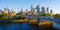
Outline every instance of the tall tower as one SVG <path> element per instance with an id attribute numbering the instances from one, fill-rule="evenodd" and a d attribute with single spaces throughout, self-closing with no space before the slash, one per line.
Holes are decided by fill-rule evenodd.
<path id="1" fill-rule="evenodd" d="M 26 13 L 28 13 L 28 9 L 26 9 Z"/>
<path id="2" fill-rule="evenodd" d="M 36 11 L 35 10 L 34 5 L 31 5 L 31 11 L 32 13 Z"/>
<path id="3" fill-rule="evenodd" d="M 6 9 L 8 10 L 8 13 L 10 13 L 10 9 L 8 7 L 8 5 Z"/>
<path id="4" fill-rule="evenodd" d="M 21 12 L 22 14 L 23 10 L 21 7 Z"/>
<path id="5" fill-rule="evenodd" d="M 36 8 L 37 14 L 41 13 L 40 12 L 40 5 L 38 4 Z"/>
<path id="6" fill-rule="evenodd" d="M 26 14 L 25 13 L 21 7 L 21 11 L 20 14 L 22 15 Z"/>
<path id="7" fill-rule="evenodd" d="M 8 9 L 6 8 L 4 8 L 4 14 L 8 14 Z"/>
<path id="8" fill-rule="evenodd" d="M 15 16 L 16 14 L 16 13 L 12 8 L 11 10 L 10 16 L 11 14 L 11 16 Z"/>
<path id="9" fill-rule="evenodd" d="M 48 6 L 46 12 L 49 13 L 49 8 Z"/>
<path id="10" fill-rule="evenodd" d="M 26 16 L 28 13 L 28 9 L 26 9 Z"/>
<path id="11" fill-rule="evenodd" d="M 52 17 L 53 12 L 51 8 L 50 13 Z"/>
<path id="12" fill-rule="evenodd" d="M 41 10 L 42 14 L 43 14 L 47 13 L 45 11 L 45 7 L 41 7 Z"/>

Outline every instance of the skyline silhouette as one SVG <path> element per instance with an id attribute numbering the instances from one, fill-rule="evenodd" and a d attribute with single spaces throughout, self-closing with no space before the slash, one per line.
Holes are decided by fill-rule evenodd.
<path id="1" fill-rule="evenodd" d="M 9 9 L 13 9 L 17 12 L 20 11 L 21 7 L 24 11 L 27 9 L 31 10 L 29 9 L 31 9 L 31 5 L 33 4 L 35 8 L 39 2 L 40 6 L 41 7 L 46 7 L 44 8 L 50 7 L 48 8 L 53 10 L 53 13 L 60 13 L 59 10 L 60 12 L 59 6 L 60 8 L 59 4 L 60 5 L 59 1 L 60 1 L 60 0 L 4 0 L 0 0 L 0 9 L 5 10 L 3 9 L 8 7 Z"/>

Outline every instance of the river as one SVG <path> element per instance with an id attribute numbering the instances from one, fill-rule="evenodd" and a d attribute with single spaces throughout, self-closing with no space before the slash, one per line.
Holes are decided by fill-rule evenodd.
<path id="1" fill-rule="evenodd" d="M 35 25 L 30 25 L 26 23 L 13 23 L 5 25 L 3 24 L 4 25 L 0 24 L 0 30 L 38 30 L 38 27 Z"/>
<path id="2" fill-rule="evenodd" d="M 39 30 L 38 26 L 37 25 L 31 25 L 27 23 L 10 23 L 5 25 L 4 24 L 0 24 L 0 30 Z M 54 30 L 56 29 L 60 29 L 60 25 L 57 24 L 53 24 L 52 28 L 54 28 Z M 53 29 L 52 30 L 53 30 Z"/>
<path id="3" fill-rule="evenodd" d="M 38 26 L 36 25 L 30 25 L 27 23 L 10 23 L 6 25 L 0 23 L 0 30 L 39 30 Z M 59 21 L 55 19 L 56 20 L 56 24 L 55 21 L 52 26 L 52 28 L 60 30 L 60 24 L 58 24 L 60 20 Z M 57 23 L 57 21 L 58 21 L 58 22 Z"/>

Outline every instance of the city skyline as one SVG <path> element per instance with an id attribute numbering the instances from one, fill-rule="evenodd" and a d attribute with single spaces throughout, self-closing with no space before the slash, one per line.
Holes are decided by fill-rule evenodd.
<path id="1" fill-rule="evenodd" d="M 41 7 L 45 7 L 45 8 L 49 7 L 49 11 L 51 8 L 53 11 L 53 13 L 60 13 L 59 10 L 60 10 L 59 7 L 60 7 L 59 4 L 60 6 L 59 2 L 60 0 L 0 0 L 0 9 L 2 9 L 3 11 L 3 9 L 8 7 L 9 9 L 13 9 L 17 12 L 20 11 L 21 8 L 25 9 L 23 10 L 29 9 L 30 11 L 32 3 L 34 6 L 35 8 L 39 2 L 40 6 Z"/>

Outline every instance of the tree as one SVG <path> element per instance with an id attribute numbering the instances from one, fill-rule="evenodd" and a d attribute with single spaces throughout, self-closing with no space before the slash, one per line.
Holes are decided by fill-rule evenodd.
<path id="1" fill-rule="evenodd" d="M 46 16 L 51 16 L 51 14 L 47 13 Z"/>
<path id="2" fill-rule="evenodd" d="M 19 16 L 18 19 L 23 19 L 23 17 L 21 16 Z"/>
<path id="3" fill-rule="evenodd" d="M 55 18 L 60 18 L 60 14 L 56 14 L 52 16 Z"/>
<path id="4" fill-rule="evenodd" d="M 8 20 L 8 16 L 5 14 L 3 15 L 2 16 L 2 20 Z"/>

